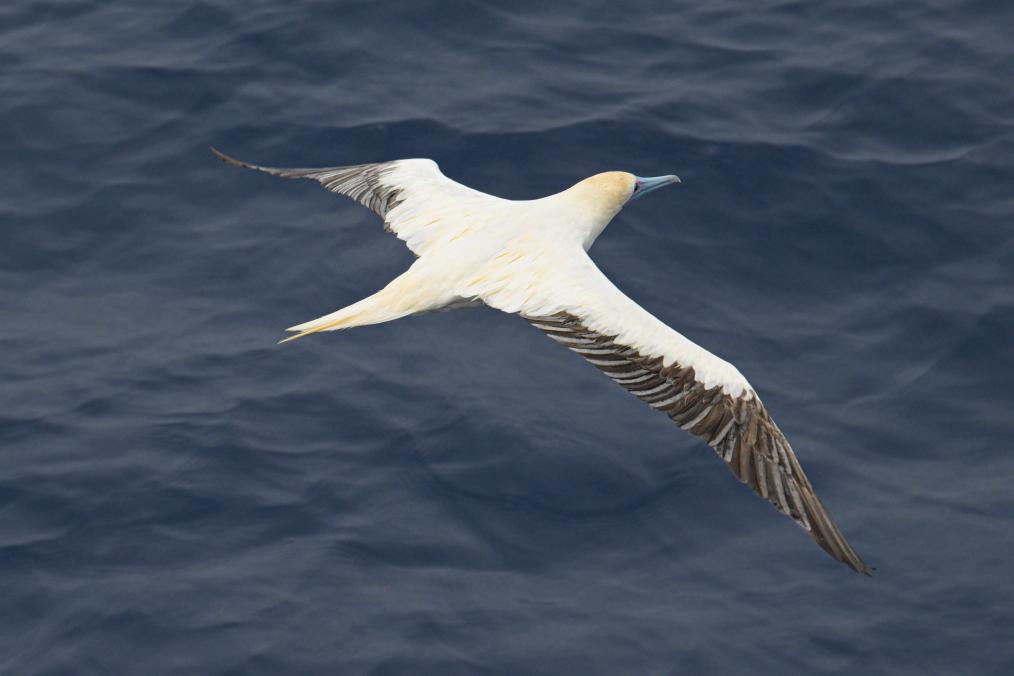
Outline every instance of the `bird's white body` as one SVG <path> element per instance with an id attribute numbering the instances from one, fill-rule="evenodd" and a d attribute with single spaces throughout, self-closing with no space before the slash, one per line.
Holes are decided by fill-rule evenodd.
<path id="1" fill-rule="evenodd" d="M 535 200 L 513 201 L 491 196 L 446 179 L 432 161 L 420 159 L 395 161 L 387 176 L 392 184 L 414 186 L 402 202 L 386 212 L 387 225 L 420 258 L 379 293 L 347 308 L 289 329 L 300 332 L 327 331 L 381 322 L 474 299 L 505 312 L 537 317 L 566 312 L 582 318 L 588 327 L 606 335 L 613 335 L 648 356 L 661 357 L 666 365 L 676 362 L 694 367 L 699 380 L 709 387 L 717 385 L 734 397 L 749 391 L 749 384 L 734 366 L 708 352 L 651 315 L 616 288 L 588 257 L 587 251 L 630 196 L 618 171 L 600 175 L 554 195 Z M 614 193 L 601 191 L 601 183 L 618 182 Z"/>
<path id="2" fill-rule="evenodd" d="M 511 201 L 485 194 L 446 178 L 432 160 L 417 159 L 356 166 L 313 169 L 278 169 L 247 164 L 217 153 L 224 161 L 288 178 L 308 178 L 373 210 L 418 258 L 409 269 L 370 297 L 317 319 L 290 328 L 296 339 L 308 334 L 379 323 L 418 313 L 480 302 L 505 312 L 519 314 L 558 343 L 578 354 L 651 407 L 666 414 L 683 429 L 705 440 L 739 479 L 806 530 L 832 557 L 865 574 L 868 569 L 834 524 L 814 492 L 785 437 L 771 419 L 757 395 L 737 369 L 664 324 L 617 289 L 594 264 L 586 252 L 617 213 L 632 198 L 678 180 L 674 175 L 643 179 L 624 172 L 609 172 L 590 177 L 559 193 L 535 200 Z"/>

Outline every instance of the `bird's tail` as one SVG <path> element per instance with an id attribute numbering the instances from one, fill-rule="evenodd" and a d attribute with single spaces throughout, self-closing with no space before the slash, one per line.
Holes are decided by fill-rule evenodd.
<path id="1" fill-rule="evenodd" d="M 295 333 L 278 342 L 285 343 L 317 332 L 330 331 L 384 322 L 404 316 L 404 314 L 388 313 L 371 296 L 358 302 L 313 320 L 287 328 L 286 330 Z"/>
<path id="2" fill-rule="evenodd" d="M 313 320 L 290 327 L 286 330 L 296 334 L 279 341 L 285 343 L 314 333 L 344 329 L 386 322 L 413 314 L 429 311 L 446 305 L 449 299 L 437 293 L 428 285 L 421 283 L 411 268 L 380 291 L 353 304 Z"/>

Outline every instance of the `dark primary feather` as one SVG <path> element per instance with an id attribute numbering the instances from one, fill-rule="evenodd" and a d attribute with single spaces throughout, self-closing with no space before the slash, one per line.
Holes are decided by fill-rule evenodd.
<path id="1" fill-rule="evenodd" d="M 211 151 L 225 163 L 245 168 L 252 169 L 285 178 L 300 178 L 316 180 L 328 191 L 349 197 L 372 211 L 385 220 L 385 228 L 391 229 L 386 221 L 386 214 L 399 203 L 399 195 L 401 191 L 398 187 L 386 184 L 382 178 L 392 169 L 392 162 L 346 166 L 319 168 L 280 168 L 255 165 L 230 157 L 212 147 Z"/>
<path id="2" fill-rule="evenodd" d="M 694 369 L 674 363 L 665 368 L 661 358 L 648 359 L 631 347 L 588 329 L 576 318 L 564 312 L 548 317 L 524 317 L 559 343 L 579 354 L 650 406 L 665 413 L 680 427 L 703 439 L 726 463 L 738 479 L 807 531 L 822 549 L 857 572 L 870 575 L 870 571 L 833 522 L 802 470 L 789 444 L 754 393 L 750 390 L 738 397 L 729 396 L 719 387 L 707 388 L 695 378 Z"/>

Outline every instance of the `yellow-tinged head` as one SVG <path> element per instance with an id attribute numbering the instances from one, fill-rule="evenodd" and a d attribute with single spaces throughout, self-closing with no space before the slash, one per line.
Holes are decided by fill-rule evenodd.
<path id="1" fill-rule="evenodd" d="M 626 172 L 612 171 L 594 175 L 581 181 L 571 188 L 587 206 L 591 210 L 610 217 L 616 214 L 633 195 L 636 184 L 635 176 Z"/>
<path id="2" fill-rule="evenodd" d="M 672 175 L 644 178 L 625 172 L 614 171 L 598 174 L 583 180 L 563 192 L 551 197 L 554 203 L 563 206 L 565 218 L 561 222 L 576 230 L 586 250 L 590 247 L 608 224 L 627 202 L 664 186 L 679 182 L 679 178 Z"/>
<path id="3" fill-rule="evenodd" d="M 581 181 L 567 191 L 585 203 L 587 208 L 606 218 L 611 219 L 629 201 L 667 185 L 680 182 L 677 176 L 671 175 L 652 177 L 639 177 L 627 172 L 612 171 L 597 174 Z"/>

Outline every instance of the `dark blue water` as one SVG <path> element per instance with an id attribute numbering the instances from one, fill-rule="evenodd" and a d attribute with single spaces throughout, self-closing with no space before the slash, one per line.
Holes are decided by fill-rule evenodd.
<path id="1" fill-rule="evenodd" d="M 1014 674 L 1014 379 L 1014 50 L 1012 5 L 1003 1 L 859 2 L 512 3 L 120 2 L 5 2 L 0 17 L 0 670 L 12 674 L 561 674 Z M 739 485 L 710 451 L 519 319 L 486 309 L 434 314 L 276 346 L 284 328 L 365 297 L 409 265 L 411 254 L 371 214 L 306 182 L 286 182 L 225 167 L 207 152 L 210 143 L 249 161 L 309 167 L 430 156 L 454 179 L 510 199 L 542 196 L 604 169 L 680 174 L 684 182 L 625 209 L 592 251 L 600 266 L 632 297 L 691 338 L 738 365 L 762 395 L 843 531 L 877 573 L 865 579 L 826 557 L 802 532 Z"/>

